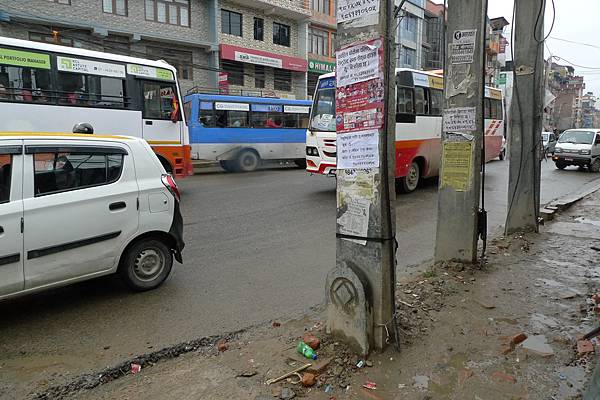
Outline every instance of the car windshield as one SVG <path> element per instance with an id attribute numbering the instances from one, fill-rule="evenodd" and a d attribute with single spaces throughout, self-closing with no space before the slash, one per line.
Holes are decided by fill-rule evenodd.
<path id="1" fill-rule="evenodd" d="M 336 130 L 335 107 L 335 88 L 326 88 L 317 90 L 311 122 L 311 128 L 318 131 L 335 132 Z"/>
<path id="2" fill-rule="evenodd" d="M 544 142 L 547 142 L 549 139 L 549 134 L 545 133 L 543 133 L 542 136 Z"/>
<path id="3" fill-rule="evenodd" d="M 560 137 L 558 142 L 561 143 L 586 144 L 592 144 L 595 136 L 595 132 L 589 131 L 565 131 Z"/>

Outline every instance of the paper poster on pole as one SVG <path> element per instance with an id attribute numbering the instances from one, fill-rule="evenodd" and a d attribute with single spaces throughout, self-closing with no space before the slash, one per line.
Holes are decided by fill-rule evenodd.
<path id="1" fill-rule="evenodd" d="M 337 219 L 337 223 L 339 226 L 339 231 L 341 234 L 367 238 L 370 208 L 370 200 L 361 198 L 351 198 L 345 203 L 344 207 L 346 208 L 343 214 Z M 347 238 L 346 239 L 362 245 L 366 245 L 366 240 Z"/>
<path id="2" fill-rule="evenodd" d="M 348 196 L 352 198 L 358 198 L 373 199 L 375 194 L 375 178 L 379 171 L 376 167 L 371 169 L 339 169 L 336 174 L 338 187 L 343 189 L 342 191 L 338 190 L 338 204 L 343 204 L 342 197 Z"/>
<path id="3" fill-rule="evenodd" d="M 383 57 L 383 40 L 381 38 L 352 44 L 336 52 L 336 66 L 337 88 L 382 77 Z"/>
<path id="4" fill-rule="evenodd" d="M 342 23 L 379 14 L 380 0 L 337 0 L 337 23 Z"/>
<path id="5" fill-rule="evenodd" d="M 459 107 L 457 108 L 443 109 L 443 132 L 459 132 L 476 131 L 476 107 Z"/>
<path id="6" fill-rule="evenodd" d="M 338 88 L 336 94 L 336 131 L 339 133 L 376 128 L 380 128 L 383 126 L 384 96 L 384 83 L 382 79 L 378 78 L 366 82 L 362 82 L 347 86 Z"/>
<path id="7" fill-rule="evenodd" d="M 473 160 L 472 156 L 473 150 L 473 141 L 457 141 L 455 142 L 447 142 L 443 143 L 441 177 L 441 188 L 450 187 L 458 192 L 462 192 L 467 191 L 470 187 L 472 166 Z"/>
<path id="8" fill-rule="evenodd" d="M 451 64 L 466 64 L 473 63 L 475 50 L 475 46 L 477 34 L 477 29 L 470 29 L 468 30 L 458 30 L 454 31 L 452 44 L 450 42 L 450 58 Z"/>
<path id="9" fill-rule="evenodd" d="M 337 136 L 337 169 L 374 168 L 379 168 L 379 137 L 377 129 L 368 130 L 349 133 Z"/>

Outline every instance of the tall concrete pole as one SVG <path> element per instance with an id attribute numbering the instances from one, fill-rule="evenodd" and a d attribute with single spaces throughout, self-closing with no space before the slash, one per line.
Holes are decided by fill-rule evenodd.
<path id="1" fill-rule="evenodd" d="M 394 181 L 395 177 L 395 25 L 393 0 L 371 0 L 360 2 L 353 0 L 337 0 L 336 98 L 337 192 L 336 267 L 328 274 L 326 290 L 328 305 L 327 331 L 355 346 L 356 351 L 365 354 L 372 350 L 383 350 L 393 334 L 395 267 Z"/>
<path id="2" fill-rule="evenodd" d="M 448 9 L 448 27 L 446 33 L 446 55 L 444 73 L 444 109 L 442 133 L 442 164 L 440 174 L 438 197 L 438 218 L 436 239 L 435 258 L 436 262 L 453 260 L 470 263 L 477 261 L 477 247 L 479 211 L 484 113 L 483 107 L 484 87 L 484 54 L 486 34 L 486 22 L 487 2 L 483 0 L 449 0 Z"/>
<path id="3" fill-rule="evenodd" d="M 541 133 L 543 129 L 543 72 L 544 68 L 543 49 L 544 29 L 544 0 L 516 1 L 513 42 L 514 61 L 514 77 L 513 98 L 510 112 L 511 124 L 511 139 L 509 177 L 508 208 L 505 230 L 507 234 L 521 230 L 537 232 L 540 201 L 540 177 Z"/>

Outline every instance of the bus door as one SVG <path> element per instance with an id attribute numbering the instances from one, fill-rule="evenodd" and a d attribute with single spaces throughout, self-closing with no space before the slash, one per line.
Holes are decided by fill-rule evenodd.
<path id="1" fill-rule="evenodd" d="M 142 85 L 144 103 L 143 108 L 142 123 L 143 137 L 147 142 L 153 146 L 176 145 L 183 145 L 182 137 L 183 129 L 181 104 L 179 104 L 177 93 L 177 87 L 175 82 L 166 82 L 143 80 Z"/>

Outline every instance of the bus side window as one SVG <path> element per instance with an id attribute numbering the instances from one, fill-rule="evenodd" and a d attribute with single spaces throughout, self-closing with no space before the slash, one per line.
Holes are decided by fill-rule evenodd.
<path id="1" fill-rule="evenodd" d="M 504 120 L 504 117 L 502 107 L 502 101 L 500 100 L 493 100 L 494 105 L 496 112 L 496 119 L 500 120 Z"/>
<path id="2" fill-rule="evenodd" d="M 285 113 L 284 116 L 283 127 L 286 128 L 297 128 L 298 126 L 298 114 L 294 113 Z"/>
<path id="3" fill-rule="evenodd" d="M 430 101 L 431 99 L 430 114 L 433 115 L 438 116 L 442 115 L 443 101 L 443 92 L 442 90 L 434 89 L 430 89 Z"/>
<path id="4" fill-rule="evenodd" d="M 206 128 L 212 128 L 216 127 L 216 120 L 215 115 L 213 109 L 213 102 L 208 102 L 200 101 L 200 107 L 198 119 L 201 124 Z"/>
<path id="5" fill-rule="evenodd" d="M 0 100 L 5 100 L 31 102 L 39 102 L 46 103 L 51 101 L 51 93 L 52 89 L 50 75 L 50 71 L 42 69 L 25 67 L 2 66 L 0 69 Z"/>
<path id="6" fill-rule="evenodd" d="M 418 115 L 425 115 L 429 114 L 428 100 L 425 89 L 421 87 L 414 87 L 415 99 L 415 113 Z"/>
<path id="7" fill-rule="evenodd" d="M 227 126 L 236 128 L 241 127 L 249 127 L 249 111 L 228 111 Z"/>
<path id="8" fill-rule="evenodd" d="M 143 82 L 144 105 L 143 110 L 143 118 L 147 119 L 170 120 L 174 107 L 173 101 L 177 92 L 176 87 L 174 83 L 162 83 L 147 81 Z"/>
<path id="9" fill-rule="evenodd" d="M 397 113 L 402 114 L 414 114 L 413 103 L 413 94 L 411 89 L 405 88 L 398 88 L 397 95 Z"/>
<path id="10" fill-rule="evenodd" d="M 309 126 L 309 122 L 310 120 L 309 115 L 311 115 L 307 113 L 305 114 L 298 114 L 299 121 L 298 126 L 298 128 L 305 129 L 307 129 Z"/>

